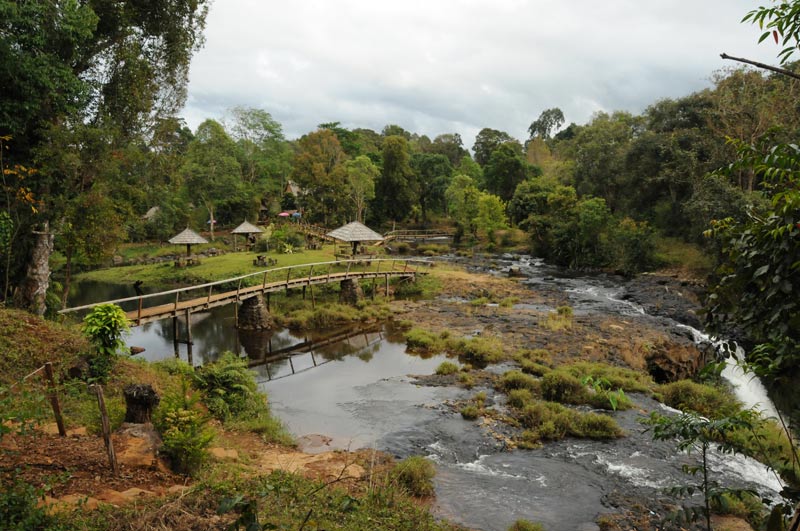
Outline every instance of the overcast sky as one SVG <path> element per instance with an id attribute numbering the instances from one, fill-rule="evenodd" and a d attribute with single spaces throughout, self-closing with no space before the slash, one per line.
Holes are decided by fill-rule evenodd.
<path id="1" fill-rule="evenodd" d="M 481 127 L 493 127 L 524 140 L 528 126 L 545 108 L 560 107 L 568 122 L 586 123 L 596 111 L 626 110 L 637 113 L 660 98 L 682 96 L 710 85 L 712 72 L 733 64 L 718 57 L 721 52 L 774 63 L 778 48 L 771 40 L 757 46 L 758 28 L 739 22 L 746 12 L 758 6 L 758 2 L 739 0 L 464 0 L 215 0 L 208 15 L 205 47 L 193 57 L 190 74 L 189 95 L 183 114 L 192 130 L 206 118 L 222 119 L 227 108 L 239 106 L 263 108 L 282 124 L 287 138 L 297 138 L 325 122 L 338 121 L 348 128 L 364 127 L 380 131 L 386 124 L 397 124 L 408 130 L 434 138 L 437 134 L 458 132 L 469 149 Z"/>

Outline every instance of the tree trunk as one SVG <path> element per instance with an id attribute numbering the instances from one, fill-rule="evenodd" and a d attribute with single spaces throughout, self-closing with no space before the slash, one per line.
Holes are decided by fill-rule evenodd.
<path id="1" fill-rule="evenodd" d="M 160 403 L 160 397 L 150 384 L 128 384 L 123 390 L 126 406 L 125 422 L 141 424 L 151 422 L 152 411 Z"/>
<path id="2" fill-rule="evenodd" d="M 73 246 L 69 245 L 65 251 L 65 276 L 62 294 L 61 307 L 63 309 L 67 308 L 67 304 L 71 281 L 71 264 L 73 253 Z"/>
<path id="3" fill-rule="evenodd" d="M 36 242 L 27 271 L 26 277 L 15 295 L 15 302 L 17 306 L 42 316 L 46 309 L 46 293 L 49 286 L 50 274 L 49 259 L 54 247 L 54 234 L 49 231 L 49 222 L 45 221 L 41 231 L 33 231 L 37 236 Z"/>

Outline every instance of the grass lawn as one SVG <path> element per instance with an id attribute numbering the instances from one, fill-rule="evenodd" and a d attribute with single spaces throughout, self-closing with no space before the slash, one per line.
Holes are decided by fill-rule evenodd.
<path id="1" fill-rule="evenodd" d="M 203 258 L 201 264 L 177 269 L 172 262 L 156 264 L 123 266 L 108 268 L 82 273 L 75 277 L 75 281 L 88 280 L 128 285 L 139 279 L 149 285 L 159 286 L 190 285 L 227 279 L 264 270 L 264 266 L 256 266 L 252 263 L 258 253 L 250 252 L 236 252 L 214 257 Z M 325 246 L 319 250 L 306 250 L 289 254 L 268 253 L 268 257 L 276 259 L 278 264 L 269 269 L 298 265 L 335 261 L 333 246 Z M 268 281 L 285 279 L 286 272 L 277 272 L 269 274 Z M 293 279 L 302 274 L 308 274 L 308 270 L 292 272 Z M 315 270 L 315 274 L 323 274 L 329 271 L 326 267 Z M 330 271 L 343 271 L 346 266 L 333 266 Z M 264 277 L 254 276 L 250 283 L 260 282 Z M 399 257 L 397 262 L 401 262 L 405 258 Z M 373 262 L 372 267 L 377 268 L 377 264 Z M 385 263 L 382 268 L 387 269 Z"/>

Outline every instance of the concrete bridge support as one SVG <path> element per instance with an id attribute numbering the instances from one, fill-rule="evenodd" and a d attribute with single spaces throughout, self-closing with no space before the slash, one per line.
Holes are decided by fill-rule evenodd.
<path id="1" fill-rule="evenodd" d="M 255 330 L 270 329 L 274 327 L 274 322 L 261 295 L 257 295 L 243 300 L 241 306 L 238 311 L 238 328 L 245 330 Z"/>
<path id="2" fill-rule="evenodd" d="M 355 305 L 360 300 L 364 299 L 363 291 L 357 279 L 345 279 L 340 282 L 340 290 L 339 301 L 346 304 Z"/>

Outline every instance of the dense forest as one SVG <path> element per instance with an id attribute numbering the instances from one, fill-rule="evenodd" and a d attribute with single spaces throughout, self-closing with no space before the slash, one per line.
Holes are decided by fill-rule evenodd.
<path id="1" fill-rule="evenodd" d="M 453 224 L 461 241 L 481 240 L 489 249 L 502 245 L 510 227 L 524 231 L 534 254 L 572 268 L 610 268 L 629 274 L 657 266 L 653 250 L 657 237 L 698 244 L 732 271 L 741 267 L 774 283 L 784 334 L 796 335 L 800 326 L 791 275 L 797 271 L 798 229 L 784 223 L 784 269 L 773 271 L 764 263 L 735 264 L 743 254 L 730 246 L 732 234 L 741 239 L 747 223 L 769 220 L 780 207 L 788 219 L 797 214 L 797 136 L 800 131 L 799 80 L 788 75 L 743 67 L 716 72 L 711 88 L 679 98 L 656 101 L 637 116 L 628 112 L 597 113 L 587 124 L 568 123 L 558 107 L 532 111 L 528 138 L 516 138 L 487 124 L 470 144 L 458 134 L 445 132 L 432 139 L 391 123 L 380 131 L 345 127 L 339 122 L 323 123 L 297 140 L 287 139 L 269 110 L 237 106 L 218 119 L 208 118 L 192 132 L 178 116 L 184 100 L 189 60 L 201 44 L 207 6 L 203 0 L 172 0 L 153 10 L 138 2 L 24 3 L 0 2 L 0 60 L 3 70 L 0 104 L 0 162 L 3 178 L 0 218 L 2 297 L 43 313 L 42 276 L 48 276 L 47 259 L 55 251 L 64 256 L 68 267 L 92 267 L 107 263 L 121 242 L 149 240 L 164 241 L 184 227 L 205 228 L 210 219 L 227 226 L 246 220 L 271 219 L 282 210 L 300 210 L 305 221 L 331 227 L 356 218 L 376 227 Z M 764 10 L 762 25 L 796 20 L 796 14 Z M 738 300 L 746 284 L 716 292 L 717 302 Z M 782 57 L 784 71 L 793 72 L 792 45 Z M 730 315 L 732 309 L 721 305 L 715 315 Z M 747 317 L 763 321 L 764 313 Z"/>

